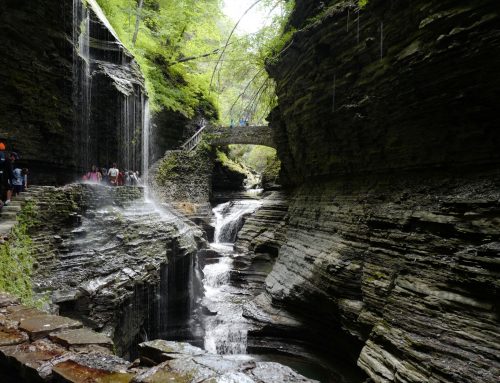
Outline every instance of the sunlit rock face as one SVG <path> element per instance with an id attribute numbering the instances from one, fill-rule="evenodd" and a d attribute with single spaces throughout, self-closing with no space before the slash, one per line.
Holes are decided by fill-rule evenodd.
<path id="1" fill-rule="evenodd" d="M 452 1 L 411 1 L 391 2 L 371 0 L 362 12 L 347 1 L 299 1 L 290 25 L 300 30 L 278 59 L 270 64 L 270 72 L 277 82 L 279 105 L 271 116 L 285 181 L 292 185 L 288 211 L 279 229 L 281 245 L 276 263 L 266 282 L 266 299 L 261 297 L 246 313 L 258 319 L 279 307 L 289 310 L 307 323 L 313 322 L 319 341 L 344 355 L 350 354 L 374 382 L 495 382 L 500 370 L 495 358 L 500 344 L 491 331 L 499 327 L 497 302 L 499 276 L 495 263 L 499 255 L 500 189 L 498 116 L 494 106 L 499 87 L 499 51 L 500 38 L 495 27 L 500 22 L 496 2 L 487 0 L 463 5 Z"/>
<path id="2" fill-rule="evenodd" d="M 4 53 L 0 59 L 0 78 L 2 82 L 0 89 L 0 139 L 6 139 L 8 150 L 18 151 L 24 164 L 31 168 L 31 180 L 36 183 L 63 183 L 73 179 L 92 164 L 107 166 L 116 161 L 122 168 L 141 169 L 142 147 L 141 132 L 144 123 L 147 99 L 142 75 L 132 56 L 123 46 L 102 13 L 95 1 L 65 0 L 58 2 L 39 1 L 35 3 L 7 1 L 0 4 L 0 40 Z"/>

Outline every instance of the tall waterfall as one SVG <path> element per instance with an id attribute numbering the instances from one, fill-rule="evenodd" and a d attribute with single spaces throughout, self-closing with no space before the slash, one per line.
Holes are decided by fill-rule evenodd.
<path id="1" fill-rule="evenodd" d="M 89 10 L 82 2 L 82 0 L 73 0 L 73 43 L 74 47 L 73 54 L 73 98 L 75 106 L 75 132 L 74 137 L 75 141 L 74 146 L 78 150 L 77 163 L 86 170 L 90 167 L 89 151 L 91 104 L 91 90 L 90 59 L 90 45 L 89 47 L 90 21 Z"/>
<path id="2" fill-rule="evenodd" d="M 144 170 L 143 157 L 144 127 L 149 124 L 147 105 L 147 97 L 143 79 L 138 66 L 131 55 L 122 44 L 95 0 L 73 0 L 73 95 L 75 115 L 74 126 L 75 164 L 79 171 L 87 169 L 93 164 L 107 168 L 115 161 L 120 169 L 129 170 Z"/>
<path id="3" fill-rule="evenodd" d="M 234 259 L 241 256 L 233 251 L 233 244 L 246 216 L 256 211 L 262 203 L 256 200 L 231 201 L 220 205 L 213 209 L 216 220 L 215 225 L 215 240 L 211 247 L 219 253 L 220 257 L 216 263 L 208 264 L 203 269 L 204 278 L 203 282 L 205 293 L 203 304 L 208 310 L 216 315 L 207 316 L 204 321 L 205 331 L 204 345 L 206 350 L 215 354 L 245 354 L 247 346 L 247 334 L 250 325 L 242 315 L 242 297 L 246 294 L 239 288 L 231 285 L 230 280 Z"/>
<path id="4" fill-rule="evenodd" d="M 149 163 L 150 159 L 150 148 L 151 126 L 149 100 L 146 98 L 144 101 L 143 126 L 142 129 L 142 177 L 145 188 L 149 187 L 148 186 Z"/>

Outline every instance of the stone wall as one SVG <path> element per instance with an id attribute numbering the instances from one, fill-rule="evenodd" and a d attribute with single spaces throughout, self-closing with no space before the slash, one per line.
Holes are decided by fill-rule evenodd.
<path id="1" fill-rule="evenodd" d="M 151 192 L 157 201 L 170 204 L 183 214 L 190 217 L 205 217 L 210 215 L 211 208 L 209 202 L 211 198 L 212 190 L 212 172 L 214 164 L 213 159 L 213 155 L 208 149 L 199 147 L 197 150 L 191 152 L 183 151 L 168 151 L 165 156 L 151 167 L 149 180 Z"/>
<path id="2" fill-rule="evenodd" d="M 0 43 L 2 50 L 0 58 L 0 139 L 6 140 L 8 150 L 16 150 L 20 152 L 23 163 L 31 168 L 32 174 L 37 175 L 47 172 L 51 173 L 49 182 L 64 182 L 76 167 L 77 163 L 74 154 L 73 138 L 75 134 L 72 92 L 73 50 L 72 43 L 72 2 L 67 0 L 55 2 L 51 1 L 6 0 L 0 3 Z M 49 178 L 47 173 L 40 178 Z"/>

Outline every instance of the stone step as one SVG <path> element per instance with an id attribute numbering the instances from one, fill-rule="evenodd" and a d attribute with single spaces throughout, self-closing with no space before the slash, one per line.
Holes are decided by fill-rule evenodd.
<path id="1" fill-rule="evenodd" d="M 8 205 L 6 205 L 7 207 L 16 206 L 22 207 L 23 203 L 23 201 L 19 200 L 13 198 Z"/>
<path id="2" fill-rule="evenodd" d="M 16 221 L 14 220 L 1 220 L 0 223 L 0 236 L 3 236 L 9 234 L 13 226 L 15 225 Z"/>
<path id="3" fill-rule="evenodd" d="M 11 200 L 16 201 L 23 202 L 30 197 L 30 195 L 26 193 L 23 193 L 17 196 L 11 198 L 13 199 Z"/>
<path id="4" fill-rule="evenodd" d="M 17 205 L 13 205 L 13 202 L 11 202 L 11 204 L 4 206 L 3 206 L 2 210 L 2 214 L 3 212 L 12 211 L 17 212 L 21 211 L 22 207 Z"/>
<path id="5" fill-rule="evenodd" d="M 0 222 L 2 222 L 6 220 L 12 220 L 15 222 L 18 212 L 14 211 L 10 211 L 2 209 L 2 211 L 0 214 Z"/>

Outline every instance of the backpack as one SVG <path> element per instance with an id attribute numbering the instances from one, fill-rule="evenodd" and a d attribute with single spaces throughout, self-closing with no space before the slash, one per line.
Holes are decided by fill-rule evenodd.
<path id="1" fill-rule="evenodd" d="M 4 173 L 6 169 L 6 165 L 7 161 L 6 159 L 5 152 L 4 151 L 0 151 L 0 175 Z"/>

